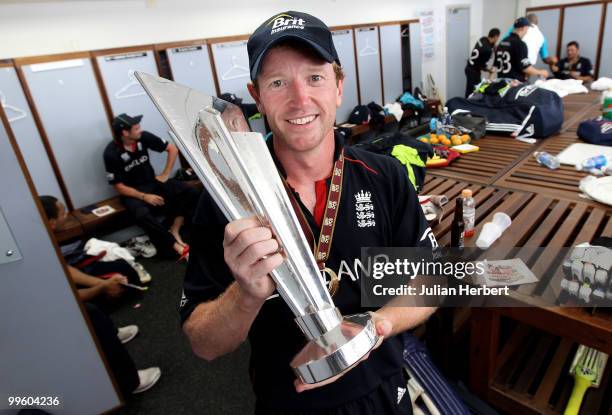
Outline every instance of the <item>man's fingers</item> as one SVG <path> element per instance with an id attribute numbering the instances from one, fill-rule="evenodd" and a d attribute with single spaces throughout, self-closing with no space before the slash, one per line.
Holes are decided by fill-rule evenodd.
<path id="1" fill-rule="evenodd" d="M 251 269 L 252 275 L 267 275 L 276 268 L 281 265 L 284 259 L 281 255 L 277 253 L 270 256 L 264 259 L 259 260 Z"/>
<path id="2" fill-rule="evenodd" d="M 297 393 L 299 393 L 321 387 L 334 382 L 341 377 L 344 373 L 344 372 L 321 382 L 310 384 L 303 383 L 301 380 L 297 379 L 293 382 Z"/>
<path id="3" fill-rule="evenodd" d="M 391 333 L 392 329 L 392 323 L 387 320 L 382 319 L 375 322 L 376 326 L 377 333 L 379 336 L 383 336 L 385 337 L 389 335 Z"/>
<path id="4" fill-rule="evenodd" d="M 225 228 L 224 235 L 224 239 L 223 243 L 224 247 L 229 245 L 233 243 L 234 241 L 244 230 L 257 227 L 262 227 L 258 219 L 254 217 L 249 218 L 241 219 L 230 222 Z"/>
<path id="5" fill-rule="evenodd" d="M 237 258 L 238 262 L 242 264 L 255 264 L 264 257 L 269 256 L 278 252 L 278 248 L 279 246 L 277 241 L 273 239 L 261 239 L 258 241 L 249 243 L 241 249 L 237 247 L 236 252 L 241 252 Z M 256 228 L 257 230 L 266 228 Z M 263 235 L 256 235 L 261 237 Z"/>

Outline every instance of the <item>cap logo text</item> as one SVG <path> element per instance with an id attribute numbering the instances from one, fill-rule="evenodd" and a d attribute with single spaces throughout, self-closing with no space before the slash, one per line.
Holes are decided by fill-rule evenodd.
<path id="1" fill-rule="evenodd" d="M 272 25 L 272 29 L 270 34 L 274 34 L 288 29 L 304 29 L 305 20 L 301 18 L 298 18 L 285 14 L 278 16 L 271 21 Z"/>

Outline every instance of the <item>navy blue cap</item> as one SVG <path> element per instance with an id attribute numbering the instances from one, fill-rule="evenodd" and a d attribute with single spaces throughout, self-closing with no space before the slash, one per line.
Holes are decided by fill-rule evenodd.
<path id="1" fill-rule="evenodd" d="M 514 23 L 514 28 L 520 28 L 528 26 L 530 26 L 530 23 L 528 19 L 524 17 L 519 17 L 521 18 L 516 19 Z"/>
<path id="2" fill-rule="evenodd" d="M 140 122 L 144 115 L 130 116 L 125 113 L 123 113 L 118 115 L 113 119 L 112 123 L 112 127 L 115 132 L 119 133 L 123 130 L 129 130 L 133 126 L 140 123 Z"/>
<path id="3" fill-rule="evenodd" d="M 251 79 L 255 80 L 261 67 L 262 61 L 269 49 L 283 40 L 294 39 L 308 45 L 326 61 L 330 63 L 335 62 L 340 64 L 339 58 L 334 45 L 331 32 L 325 23 L 315 17 L 305 13 L 290 11 L 273 16 L 258 27 L 250 37 L 247 44 Z"/>

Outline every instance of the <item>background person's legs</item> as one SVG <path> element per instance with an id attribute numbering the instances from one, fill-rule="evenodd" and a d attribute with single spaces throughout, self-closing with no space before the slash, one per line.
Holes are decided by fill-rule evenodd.
<path id="1" fill-rule="evenodd" d="M 127 277 L 129 283 L 139 285 L 141 284 L 138 274 L 134 268 L 126 261 L 122 259 L 106 262 L 102 261 L 97 261 L 90 264 L 83 268 L 82 271 L 93 276 L 99 276 L 114 273 L 118 273 Z"/>
<path id="2" fill-rule="evenodd" d="M 184 244 L 180 231 L 183 225 L 189 230 L 192 218 L 200 196 L 201 191 L 193 187 L 182 181 L 174 179 L 171 179 L 164 183 L 160 183 L 161 194 L 166 201 L 166 205 L 168 218 L 172 220 L 171 233 L 175 235 L 177 242 Z"/>
<path id="3" fill-rule="evenodd" d="M 119 388 L 124 397 L 129 397 L 138 386 L 140 381 L 136 367 L 132 359 L 125 348 L 121 343 L 117 336 L 117 329 L 108 316 L 95 306 L 89 303 L 84 303 L 94 330 L 100 345 Z"/>
<path id="4" fill-rule="evenodd" d="M 174 238 L 165 225 L 155 217 L 151 208 L 146 202 L 132 198 L 122 198 L 122 201 L 126 208 L 135 220 L 137 225 L 141 227 L 146 232 L 150 239 L 157 249 L 158 253 L 164 256 L 169 256 L 174 255 L 174 251 L 173 246 L 175 242 Z"/>
<path id="5" fill-rule="evenodd" d="M 465 97 L 468 97 L 474 90 L 475 86 L 481 82 L 481 75 L 480 70 L 476 70 L 466 66 L 465 70 L 466 80 L 466 86 Z"/>

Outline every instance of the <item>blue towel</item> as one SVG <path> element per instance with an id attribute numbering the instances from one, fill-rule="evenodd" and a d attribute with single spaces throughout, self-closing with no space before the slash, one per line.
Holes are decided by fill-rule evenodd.
<path id="1" fill-rule="evenodd" d="M 409 92 L 405 92 L 399 97 L 399 102 L 403 104 L 411 104 L 418 108 L 423 109 L 424 105 L 422 101 L 416 98 L 411 94 Z"/>

